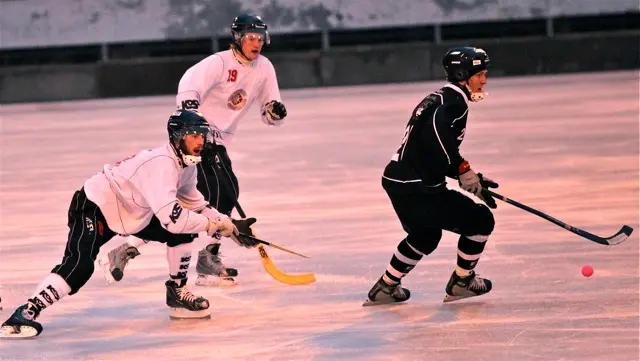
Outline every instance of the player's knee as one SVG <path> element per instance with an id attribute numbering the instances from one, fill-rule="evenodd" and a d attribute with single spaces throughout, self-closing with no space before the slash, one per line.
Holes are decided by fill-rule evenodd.
<path id="1" fill-rule="evenodd" d="M 74 267 L 63 267 L 58 269 L 54 269 L 52 273 L 55 273 L 62 277 L 67 283 L 71 289 L 69 295 L 72 295 L 78 292 L 89 280 L 95 271 L 94 260 L 88 257 L 84 257 L 75 260 L 73 264 L 71 259 L 68 260 L 68 264 L 72 264 Z"/>
<path id="2" fill-rule="evenodd" d="M 442 236 L 442 229 L 429 229 L 427 230 L 420 230 L 416 232 L 410 233 L 407 237 L 407 241 L 411 246 L 425 255 L 429 255 L 437 248 L 439 243 Z"/>
<path id="3" fill-rule="evenodd" d="M 175 236 L 170 239 L 166 240 L 166 245 L 169 247 L 175 247 L 184 244 L 193 242 L 193 240 L 199 235 L 195 234 L 175 234 Z"/>
<path id="4" fill-rule="evenodd" d="M 493 214 L 489 208 L 485 205 L 478 205 L 478 211 L 475 217 L 475 224 L 472 231 L 467 235 L 472 236 L 477 235 L 486 236 L 490 235 L 493 231 L 495 226 L 495 219 Z"/>

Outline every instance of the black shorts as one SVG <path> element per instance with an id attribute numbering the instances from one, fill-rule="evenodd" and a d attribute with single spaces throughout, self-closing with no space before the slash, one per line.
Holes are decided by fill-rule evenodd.
<path id="1" fill-rule="evenodd" d="M 202 162 L 197 165 L 198 171 L 198 180 L 197 187 L 209 204 L 221 213 L 230 215 L 239 196 L 239 189 L 238 180 L 233 171 L 231 161 L 224 146 L 215 145 L 217 156 L 203 156 Z"/>
<path id="2" fill-rule="evenodd" d="M 419 193 L 408 194 L 387 192 L 396 213 L 405 231 L 409 234 L 431 234 L 434 229 L 447 230 L 464 236 L 489 235 L 493 230 L 495 222 L 492 212 L 486 205 L 477 203 L 473 200 L 460 192 L 449 189 L 445 189 L 435 194 Z"/>

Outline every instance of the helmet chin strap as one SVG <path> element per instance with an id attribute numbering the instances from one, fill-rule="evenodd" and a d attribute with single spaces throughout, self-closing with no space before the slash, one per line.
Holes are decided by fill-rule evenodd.
<path id="1" fill-rule="evenodd" d="M 488 97 L 488 93 L 486 92 L 473 92 L 472 89 L 467 85 L 469 84 L 465 84 L 465 85 L 471 96 L 470 97 L 472 102 L 478 102 L 486 98 L 487 95 Z"/>
<path id="2" fill-rule="evenodd" d="M 199 156 L 187 155 L 181 152 L 182 154 L 182 160 L 186 166 L 194 166 L 201 162 L 201 156 Z"/>
<path id="3" fill-rule="evenodd" d="M 248 58 L 244 53 L 240 47 L 239 49 L 237 45 L 233 50 L 235 57 L 241 62 L 245 64 L 251 64 L 253 61 Z"/>
<path id="4" fill-rule="evenodd" d="M 191 166 L 194 166 L 201 162 L 202 159 L 201 156 L 188 155 L 185 149 L 184 140 L 180 140 L 180 145 L 177 148 L 174 144 L 173 148 L 180 157 L 185 167 Z"/>

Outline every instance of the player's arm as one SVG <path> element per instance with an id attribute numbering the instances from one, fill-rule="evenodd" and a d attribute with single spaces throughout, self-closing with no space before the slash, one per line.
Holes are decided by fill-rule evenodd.
<path id="1" fill-rule="evenodd" d="M 453 132 L 452 127 L 454 121 L 463 115 L 466 110 L 465 105 L 454 104 L 450 105 L 442 105 L 437 108 L 432 117 L 430 126 L 426 128 L 435 135 L 436 140 L 442 152 L 442 156 L 447 165 L 447 177 L 458 179 L 459 169 L 468 163 L 461 155 L 458 147 L 459 141 L 456 139 L 458 135 Z"/>
<path id="2" fill-rule="evenodd" d="M 206 232 L 211 235 L 217 231 L 229 231 L 233 229 L 233 225 L 230 220 L 219 218 L 210 218 L 204 215 L 182 207 L 177 196 L 178 190 L 176 184 L 180 171 L 176 168 L 175 160 L 167 156 L 160 156 L 152 159 L 141 165 L 134 175 L 130 180 L 135 184 L 138 190 L 143 196 L 163 227 L 172 233 L 195 233 Z"/>
<path id="3" fill-rule="evenodd" d="M 266 59 L 264 70 L 266 72 L 265 76 L 265 80 L 261 87 L 261 90 L 258 99 L 261 105 L 261 113 L 262 119 L 266 124 L 278 126 L 282 124 L 283 120 L 287 114 L 286 108 L 282 102 L 276 75 L 275 70 L 271 62 Z"/>
<path id="4" fill-rule="evenodd" d="M 204 59 L 187 70 L 179 81 L 178 90 L 176 98 L 176 104 L 178 108 L 185 109 L 198 109 L 205 95 L 219 84 L 222 78 L 223 66 L 222 58 L 218 55 L 214 54 Z"/>
<path id="5" fill-rule="evenodd" d="M 199 213 L 208 206 L 208 202 L 207 202 L 202 194 L 197 188 L 197 170 L 193 168 L 193 171 L 189 170 L 185 170 L 190 172 L 188 179 L 177 191 L 177 198 L 184 207 L 190 210 L 195 211 Z"/>

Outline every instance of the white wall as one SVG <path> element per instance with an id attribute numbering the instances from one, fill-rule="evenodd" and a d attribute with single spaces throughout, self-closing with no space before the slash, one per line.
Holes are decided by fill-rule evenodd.
<path id="1" fill-rule="evenodd" d="M 395 0 L 0 0 L 0 48 L 28 47 L 142 40 L 156 40 L 168 38 L 197 37 L 228 33 L 228 28 L 234 16 L 241 12 L 248 11 L 258 12 L 264 17 L 274 33 L 336 28 L 357 28 L 415 24 L 449 23 L 475 20 L 521 18 L 561 15 L 612 13 L 639 9 L 638 0 Z"/>

